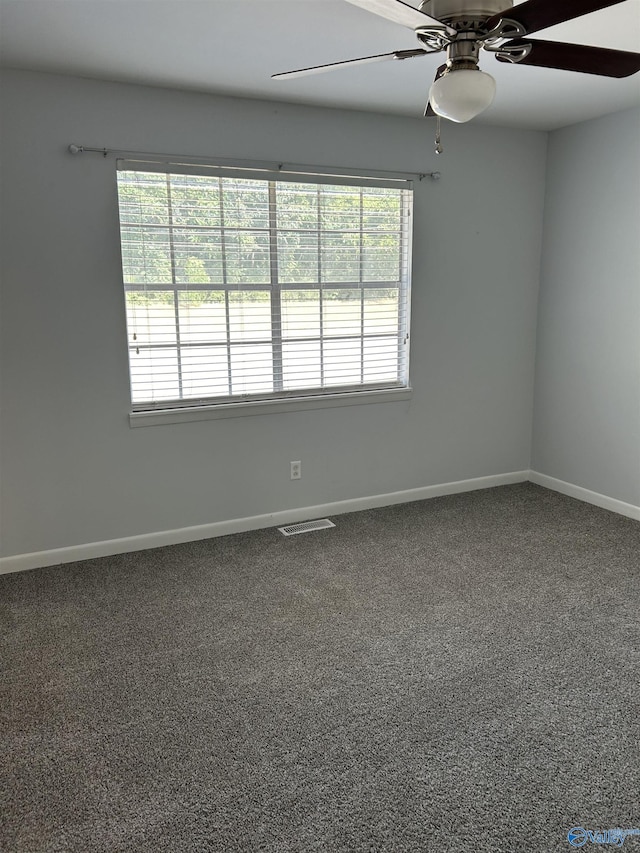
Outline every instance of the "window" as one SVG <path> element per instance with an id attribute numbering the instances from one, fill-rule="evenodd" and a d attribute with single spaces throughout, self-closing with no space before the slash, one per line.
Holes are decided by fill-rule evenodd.
<path id="1" fill-rule="evenodd" d="M 118 162 L 118 185 L 123 273 L 126 302 L 133 411 L 145 411 L 408 387 L 409 277 L 412 191 L 406 181 L 387 182 L 319 176 L 270 174 L 236 169 Z"/>

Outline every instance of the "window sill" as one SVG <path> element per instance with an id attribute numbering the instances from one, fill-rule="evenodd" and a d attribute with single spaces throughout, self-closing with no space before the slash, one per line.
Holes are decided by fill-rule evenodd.
<path id="1" fill-rule="evenodd" d="M 206 420 L 272 414 L 368 404 L 374 404 L 410 400 L 413 390 L 409 388 L 378 390 L 336 394 L 328 394 L 309 397 L 289 398 L 278 400 L 243 402 L 175 409 L 131 412 L 129 417 L 132 428 Z"/>

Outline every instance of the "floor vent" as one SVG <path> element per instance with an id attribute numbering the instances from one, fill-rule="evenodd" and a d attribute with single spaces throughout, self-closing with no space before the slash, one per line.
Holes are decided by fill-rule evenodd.
<path id="1" fill-rule="evenodd" d="M 335 524 L 328 519 L 318 520 L 298 523 L 277 528 L 283 535 L 288 536 L 329 528 L 335 527 Z"/>

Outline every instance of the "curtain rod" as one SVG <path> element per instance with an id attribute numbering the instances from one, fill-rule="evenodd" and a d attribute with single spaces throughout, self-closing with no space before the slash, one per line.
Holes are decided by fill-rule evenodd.
<path id="1" fill-rule="evenodd" d="M 256 168 L 268 169 L 272 171 L 301 172 L 309 173 L 323 167 L 312 167 L 307 165 L 278 163 L 274 164 L 238 159 L 218 158 L 213 161 L 211 157 L 199 157 L 195 155 L 182 155 L 111 148 L 101 148 L 85 146 L 71 143 L 67 150 L 74 155 L 82 153 L 95 153 L 102 154 L 105 159 L 109 154 L 141 156 L 156 158 L 168 158 L 172 160 L 207 162 L 222 166 L 224 165 L 243 166 L 247 168 Z M 441 177 L 441 172 L 437 171 L 429 172 L 408 172 L 404 173 L 373 169 L 364 171 L 371 173 L 371 177 L 378 176 L 399 179 L 410 177 L 416 177 L 421 181 L 427 177 L 438 181 Z M 326 173 L 346 177 L 352 174 L 345 169 Z"/>

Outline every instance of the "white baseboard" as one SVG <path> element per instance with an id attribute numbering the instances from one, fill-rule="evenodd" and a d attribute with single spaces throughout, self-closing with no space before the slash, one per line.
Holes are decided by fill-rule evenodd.
<path id="1" fill-rule="evenodd" d="M 631 518 L 640 521 L 640 506 L 633 505 L 587 489 L 532 470 L 528 478 L 531 482 L 566 495 Z"/>
<path id="2" fill-rule="evenodd" d="M 326 516 L 386 506 L 527 481 L 530 471 L 524 470 L 383 494 L 352 499 L 201 525 L 85 544 L 0 558 L 0 574 L 4 574 L 100 557 L 205 539 L 257 529 L 279 526 Z"/>

